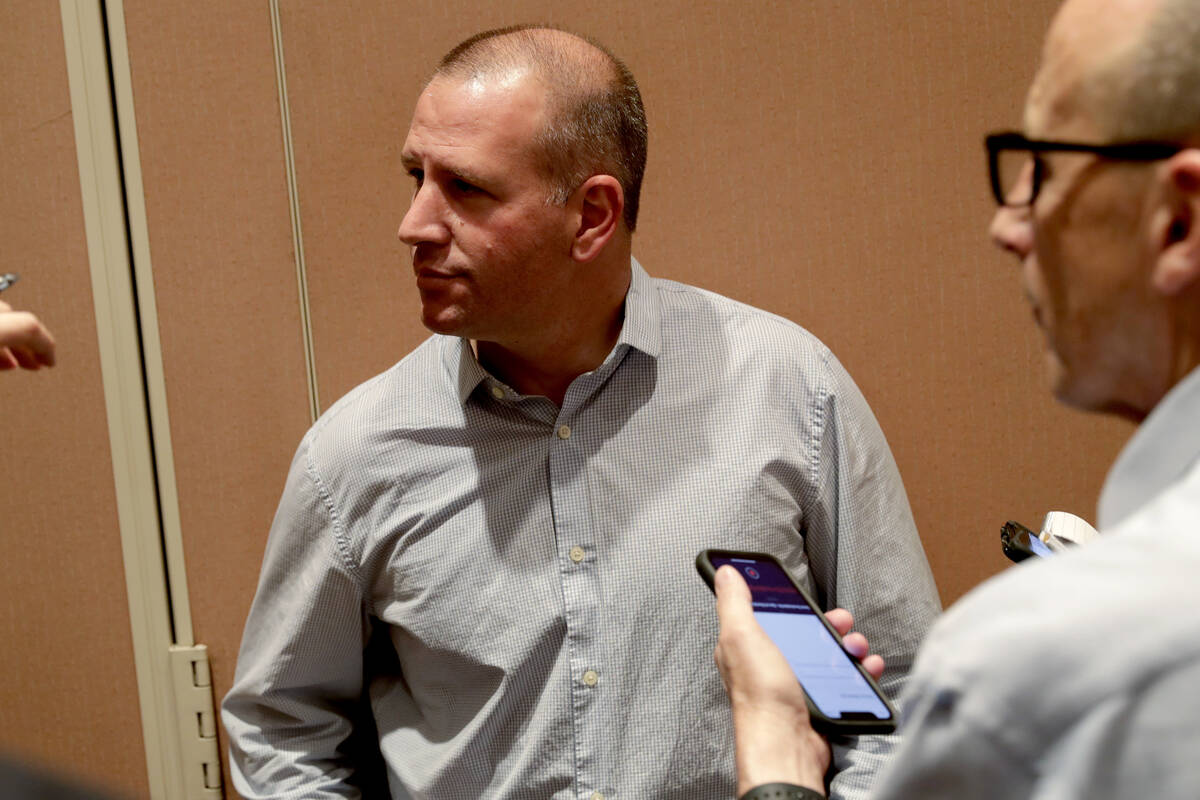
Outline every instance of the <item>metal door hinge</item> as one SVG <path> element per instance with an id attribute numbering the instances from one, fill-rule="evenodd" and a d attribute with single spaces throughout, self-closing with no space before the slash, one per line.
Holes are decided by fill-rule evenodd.
<path id="1" fill-rule="evenodd" d="M 222 781 L 217 738 L 217 719 L 206 645 L 187 646 L 170 646 L 169 652 L 184 776 L 188 800 L 208 800 L 222 797 Z"/>

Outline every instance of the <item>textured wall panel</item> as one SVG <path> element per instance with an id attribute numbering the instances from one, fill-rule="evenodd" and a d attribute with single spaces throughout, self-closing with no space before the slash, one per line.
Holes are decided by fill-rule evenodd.
<path id="1" fill-rule="evenodd" d="M 148 788 L 90 276 L 59 5 L 32 0 L 20 0 L 0 6 L 0 124 L 0 170 L 6 189 L 0 195 L 0 272 L 17 271 L 23 279 L 1 297 L 13 307 L 36 311 L 56 337 L 59 364 L 49 371 L 0 373 L 0 640 L 0 752 L 130 796 L 144 796 Z"/>

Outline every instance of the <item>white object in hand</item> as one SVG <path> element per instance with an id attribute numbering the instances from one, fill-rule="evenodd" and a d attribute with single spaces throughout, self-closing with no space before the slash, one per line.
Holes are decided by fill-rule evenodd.
<path id="1" fill-rule="evenodd" d="M 1078 545 L 1082 545 L 1099 535 L 1097 530 L 1087 522 L 1079 517 L 1064 511 L 1052 511 L 1046 515 L 1039 537 L 1048 543 L 1054 539 Z"/>

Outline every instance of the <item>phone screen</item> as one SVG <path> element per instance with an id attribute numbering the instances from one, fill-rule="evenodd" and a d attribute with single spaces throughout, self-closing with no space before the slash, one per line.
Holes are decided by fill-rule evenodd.
<path id="1" fill-rule="evenodd" d="M 711 561 L 714 570 L 728 563 L 740 571 L 750 588 L 755 617 L 788 661 L 813 705 L 828 718 L 835 720 L 854 720 L 889 719 L 892 714 L 840 644 L 818 616 L 821 612 L 808 604 L 779 565 L 771 561 L 713 555 Z"/>
<path id="2" fill-rule="evenodd" d="M 1048 557 L 1053 555 L 1053 551 L 1040 539 L 1035 535 L 1027 536 L 1029 549 L 1038 556 L 1043 557 Z"/>

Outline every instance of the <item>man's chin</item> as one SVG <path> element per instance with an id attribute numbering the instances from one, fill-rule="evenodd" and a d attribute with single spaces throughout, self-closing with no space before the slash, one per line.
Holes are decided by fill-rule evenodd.
<path id="1" fill-rule="evenodd" d="M 467 337 L 466 322 L 460 314 L 447 313 L 445 309 L 437 309 L 435 310 L 424 310 L 422 316 L 422 323 L 431 332 L 444 335 Z"/>
<path id="2" fill-rule="evenodd" d="M 1058 360 L 1049 355 L 1050 384 L 1056 401 L 1075 410 L 1092 413 L 1114 414 L 1120 416 L 1131 416 L 1131 411 L 1111 396 L 1111 392 L 1104 391 L 1104 386 L 1084 380 L 1080 376 L 1069 373 Z"/>
<path id="3" fill-rule="evenodd" d="M 1056 401 L 1064 405 L 1082 410 L 1088 410 L 1084 398 L 1080 395 L 1078 386 L 1073 382 L 1061 361 L 1052 350 L 1046 350 L 1045 361 L 1046 380 Z"/>

